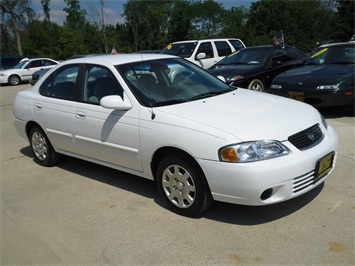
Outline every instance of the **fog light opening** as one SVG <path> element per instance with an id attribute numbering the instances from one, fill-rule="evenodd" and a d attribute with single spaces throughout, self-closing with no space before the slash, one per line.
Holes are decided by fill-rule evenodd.
<path id="1" fill-rule="evenodd" d="M 270 188 L 266 190 L 261 194 L 260 199 L 264 201 L 265 200 L 271 197 L 273 193 L 273 189 L 271 188 Z"/>

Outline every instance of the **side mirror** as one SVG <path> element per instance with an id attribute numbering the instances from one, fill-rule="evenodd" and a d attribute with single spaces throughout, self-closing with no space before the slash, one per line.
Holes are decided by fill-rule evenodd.
<path id="1" fill-rule="evenodd" d="M 225 83 L 226 83 L 226 79 L 222 76 L 217 76 L 217 78 L 221 80 Z"/>
<path id="2" fill-rule="evenodd" d="M 128 101 L 123 101 L 123 100 L 120 96 L 116 95 L 111 95 L 103 97 L 100 101 L 100 105 L 105 108 L 108 109 L 127 110 L 128 110 L 132 108 L 132 104 Z"/>
<path id="3" fill-rule="evenodd" d="M 207 58 L 206 57 L 206 53 L 199 53 L 198 55 L 197 53 L 196 59 L 199 60 Z"/>

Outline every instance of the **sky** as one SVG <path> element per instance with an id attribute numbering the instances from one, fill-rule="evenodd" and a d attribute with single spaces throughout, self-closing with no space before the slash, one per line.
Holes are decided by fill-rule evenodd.
<path id="1" fill-rule="evenodd" d="M 104 4 L 105 24 L 115 25 L 118 23 L 123 23 L 124 21 L 121 15 L 123 10 L 123 6 L 126 2 L 126 0 L 104 0 Z M 67 6 L 63 0 L 50 0 L 50 18 L 52 22 L 62 25 L 64 20 L 66 16 L 66 12 L 63 11 L 63 8 Z M 89 21 L 96 22 L 98 21 L 98 17 L 94 15 L 100 8 L 100 0 L 80 0 L 81 9 L 85 9 L 87 13 L 87 17 Z M 227 10 L 234 6 L 238 7 L 241 6 L 250 7 L 251 3 L 258 0 L 215 0 L 215 2 L 220 3 Z M 32 6 L 35 11 L 40 17 L 40 19 L 43 19 L 43 8 L 39 0 L 32 0 Z"/>

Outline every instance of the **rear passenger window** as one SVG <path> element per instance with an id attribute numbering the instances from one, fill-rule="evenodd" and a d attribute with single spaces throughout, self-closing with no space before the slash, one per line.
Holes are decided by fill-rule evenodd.
<path id="1" fill-rule="evenodd" d="M 226 41 L 217 41 L 213 42 L 215 43 L 217 50 L 219 58 L 220 57 L 226 56 L 232 53 L 232 51 L 229 45 Z"/>
<path id="2" fill-rule="evenodd" d="M 74 100 L 75 92 L 75 85 L 79 70 L 80 66 L 78 64 L 72 65 L 63 66 L 53 73 L 44 81 L 39 89 L 40 95 L 56 98 L 68 100 Z"/>
<path id="3" fill-rule="evenodd" d="M 243 44 L 238 40 L 229 40 L 229 41 L 235 49 L 237 51 L 243 48 L 245 48 Z"/>

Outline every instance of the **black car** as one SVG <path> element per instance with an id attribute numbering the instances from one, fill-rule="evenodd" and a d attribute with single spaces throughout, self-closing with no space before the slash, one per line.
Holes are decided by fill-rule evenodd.
<path id="1" fill-rule="evenodd" d="M 240 87 L 263 92 L 268 91 L 272 80 L 277 75 L 289 69 L 303 65 L 309 57 L 303 52 L 291 46 L 277 47 L 270 45 L 263 45 L 244 48 L 226 57 L 210 68 L 208 71 L 214 75 L 224 77 L 226 83 L 233 87 Z"/>
<path id="2" fill-rule="evenodd" d="M 354 96 L 355 50 L 355 42 L 346 42 L 342 43 L 329 44 L 318 47 L 307 63 L 301 67 L 287 71 L 275 77 L 272 83 L 270 93 L 296 99 L 307 103 L 317 107 L 346 106 L 348 112 L 353 115 L 354 113 Z"/>
<path id="3" fill-rule="evenodd" d="M 39 70 L 33 73 L 31 77 L 30 82 L 31 85 L 35 85 L 40 78 L 47 72 L 49 72 L 47 71 L 51 69 L 42 69 L 40 70 Z"/>

